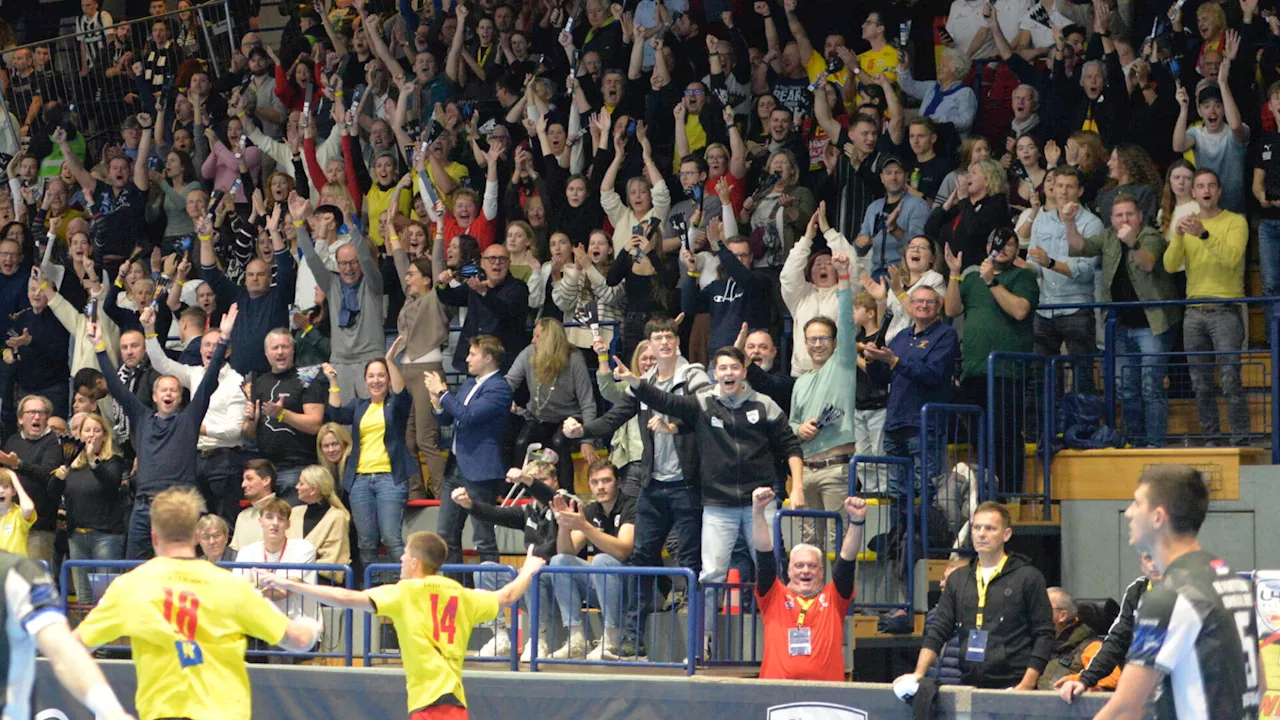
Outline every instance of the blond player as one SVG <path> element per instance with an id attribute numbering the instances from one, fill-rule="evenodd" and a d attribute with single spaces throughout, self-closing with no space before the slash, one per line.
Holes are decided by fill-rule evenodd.
<path id="1" fill-rule="evenodd" d="M 249 635 L 297 653 L 311 649 L 318 636 L 318 624 L 308 617 L 291 621 L 244 579 L 195 556 L 196 526 L 206 506 L 195 488 L 170 488 L 158 494 L 151 503 L 151 539 L 158 556 L 112 582 L 100 602 L 74 631 L 87 646 L 96 647 L 122 637 L 130 637 L 138 682 L 136 705 L 141 719 L 184 718 L 191 720 L 248 720 L 251 715 L 250 687 L 244 659 Z"/>
<path id="2" fill-rule="evenodd" d="M 371 588 L 362 592 L 333 587 L 310 585 L 280 576 L 264 577 L 265 584 L 301 594 L 332 606 L 364 611 L 392 618 L 399 640 L 406 674 L 409 720 L 464 720 L 468 717 L 462 679 L 462 668 L 471 632 L 475 625 L 495 619 L 501 607 L 515 604 L 523 595 L 533 576 L 546 562 L 530 550 L 517 578 L 496 591 L 466 589 L 456 581 L 435 574 L 444 563 L 447 551 L 446 543 L 438 534 L 423 531 L 414 533 L 407 538 L 401 560 L 401 579 L 398 583 Z"/>

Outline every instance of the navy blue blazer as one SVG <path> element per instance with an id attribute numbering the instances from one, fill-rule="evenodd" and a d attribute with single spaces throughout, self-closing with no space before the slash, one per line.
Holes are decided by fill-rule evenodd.
<path id="1" fill-rule="evenodd" d="M 512 390 L 501 373 L 496 373 L 481 385 L 468 405 L 463 402 L 476 384 L 475 377 L 468 377 L 457 392 L 447 392 L 440 398 L 441 408 L 437 413 L 441 425 L 454 425 L 454 448 L 458 468 L 465 478 L 473 482 L 500 480 L 505 477 L 507 468 L 502 456 L 502 442 L 512 403 Z"/>
<path id="2" fill-rule="evenodd" d="M 399 393 L 389 393 L 383 407 L 385 426 L 384 442 L 392 467 L 392 473 L 397 483 L 404 483 L 420 473 L 420 469 L 406 441 L 405 433 L 407 421 L 412 408 L 412 397 L 407 388 Z M 326 404 L 325 420 L 351 426 L 352 448 L 342 479 L 342 488 L 349 492 L 354 482 L 360 455 L 360 421 L 371 404 L 369 399 L 357 397 L 344 406 L 335 408 Z"/>

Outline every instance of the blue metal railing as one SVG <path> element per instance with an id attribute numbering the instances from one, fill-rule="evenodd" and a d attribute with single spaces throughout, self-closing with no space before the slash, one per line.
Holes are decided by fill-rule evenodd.
<path id="1" fill-rule="evenodd" d="M 834 520 L 836 524 L 834 552 L 838 552 L 844 536 L 844 521 L 843 514 L 837 511 L 780 509 L 775 513 L 772 530 L 775 561 L 780 577 L 783 577 L 788 564 L 787 547 L 796 545 L 794 538 L 795 524 L 792 523 L 791 543 L 785 543 L 782 527 L 783 520 L 787 518 L 798 518 L 810 520 L 805 525 L 804 533 L 814 535 L 810 540 L 801 540 L 822 548 L 825 547 L 827 534 L 824 526 L 819 534 L 818 523 L 812 521 L 816 519 Z M 827 548 L 827 553 L 833 549 Z"/>
<path id="2" fill-rule="evenodd" d="M 871 582 L 870 592 L 859 592 L 851 609 L 902 610 L 911 613 L 914 606 L 914 572 L 916 556 L 916 543 L 909 540 L 915 537 L 916 519 L 915 507 L 917 494 L 912 473 L 912 459 L 887 456 L 855 455 L 849 462 L 849 495 L 857 495 L 859 479 L 867 475 L 858 473 L 859 467 L 874 466 L 887 474 L 901 472 L 900 484 L 906 491 L 905 497 L 899 499 L 889 492 L 877 499 L 869 499 L 864 545 L 877 537 L 881 538 L 881 544 L 873 548 L 867 545 L 859 555 L 859 564 L 865 566 L 864 558 L 872 564 L 872 571 L 859 570 L 858 577 L 861 583 Z M 902 549 L 905 574 L 901 576 L 894 572 L 891 563 L 894 559 L 886 541 L 894 523 L 905 522 L 907 541 Z M 900 602 L 891 599 L 899 596 L 904 599 Z"/>
<path id="3" fill-rule="evenodd" d="M 337 564 L 257 563 L 217 563 L 218 567 L 230 570 L 261 570 L 275 572 L 340 572 L 344 574 L 345 587 L 353 589 L 354 574 L 350 566 Z M 145 561 L 135 560 L 69 560 L 62 563 L 60 577 L 61 599 L 64 610 L 68 609 L 71 586 L 71 574 L 74 569 L 81 568 L 88 570 L 116 570 L 126 572 L 140 566 Z M 353 661 L 352 610 L 339 611 L 345 628 L 344 652 L 312 652 L 296 653 L 280 650 L 250 648 L 246 654 L 254 656 L 288 656 L 314 658 L 343 658 L 347 666 L 351 666 Z M 103 649 L 115 651 L 132 651 L 129 646 L 104 646 Z M 91 607 L 91 604 L 78 603 L 79 608 Z M 331 632 L 331 628 L 326 627 L 325 632 Z"/>
<path id="4" fill-rule="evenodd" d="M 999 493 L 1002 498 L 1031 498 L 1041 500 L 1044 520 L 1051 518 L 1051 485 L 1050 472 L 1055 380 L 1051 371 L 1053 356 L 1024 353 L 992 352 L 987 359 L 987 399 L 985 419 L 985 466 L 994 478 L 1004 478 L 1005 485 L 1023 489 L 1010 493 Z M 1038 469 L 1041 473 L 1042 493 L 1028 492 L 1022 481 L 1026 464 L 1025 446 L 1035 437 Z M 1022 442 L 1011 442 L 1014 451 L 1011 457 L 1003 457 L 997 450 L 997 441 L 1006 433 L 1013 433 L 1015 439 L 1021 435 Z M 1038 370 L 1034 374 L 1028 371 L 1033 367 Z"/>
<path id="5" fill-rule="evenodd" d="M 438 574 L 443 575 L 472 574 L 478 576 L 484 573 L 505 575 L 508 581 L 516 577 L 517 571 L 509 565 L 485 564 L 446 564 L 439 569 Z M 509 635 L 509 645 L 510 651 L 508 657 L 467 657 L 468 660 L 491 662 L 508 662 L 512 671 L 519 670 L 518 623 L 518 612 L 513 608 L 512 619 L 505 630 Z M 373 648 L 373 614 L 363 612 L 364 640 L 363 658 L 365 667 L 369 667 L 373 659 L 400 659 L 400 653 L 374 653 Z M 386 563 L 377 563 L 366 566 L 364 573 L 364 588 L 375 586 L 375 574 L 382 578 L 399 575 L 401 568 L 400 564 Z M 495 621 L 494 633 L 503 631 Z M 505 612 L 500 608 L 499 613 Z"/>
<path id="6" fill-rule="evenodd" d="M 1215 305 L 1234 305 L 1261 306 L 1267 314 L 1266 322 L 1269 351 L 1250 351 L 1244 348 L 1228 350 L 1188 351 L 1147 354 L 1171 358 L 1182 357 L 1237 355 L 1242 357 L 1249 352 L 1268 352 L 1270 359 L 1269 377 L 1270 385 L 1267 400 L 1270 404 L 1269 421 L 1271 427 L 1264 430 L 1271 440 L 1271 464 L 1280 464 L 1280 344 L 1274 340 L 1280 337 L 1280 312 L 1273 306 L 1280 302 L 1280 298 L 1261 298 L 1191 299 L 1176 300 L 1096 303 L 1048 304 L 1039 306 L 1038 310 L 1092 310 L 1105 312 L 1102 350 L 1098 357 L 1102 366 L 1102 383 L 1107 426 L 1117 427 L 1118 387 L 1122 381 L 1116 371 L 1119 360 L 1141 357 L 1135 353 L 1120 353 L 1117 338 L 1120 310 L 1163 308 L 1184 310 L 1192 306 Z M 1054 393 L 1049 402 L 1056 403 L 1058 393 Z"/>
<path id="7" fill-rule="evenodd" d="M 542 636 L 542 593 L 536 591 L 545 580 L 549 587 L 554 588 L 557 576 L 563 576 L 566 582 L 573 582 L 573 576 L 615 576 L 638 579 L 635 583 L 623 581 L 622 585 L 620 613 L 624 613 L 628 603 L 627 591 L 632 587 L 640 589 L 640 578 L 652 578 L 653 583 L 660 577 L 680 578 L 684 580 L 688 599 L 686 608 L 684 661 L 587 659 L 583 657 L 557 658 L 540 658 L 538 652 L 538 642 L 530 642 L 530 669 L 537 673 L 541 664 L 598 665 L 637 667 L 684 668 L 687 676 L 693 676 L 696 667 L 701 610 L 696 574 L 686 568 L 650 567 L 605 567 L 545 566 L 537 573 L 532 584 L 530 616 L 531 620 L 530 638 Z M 674 647 L 678 614 L 672 610 L 669 637 Z M 653 632 L 654 639 L 661 637 L 661 633 Z M 655 648 L 650 646 L 649 653 L 653 657 Z"/>
<path id="8" fill-rule="evenodd" d="M 959 404 L 927 403 L 921 408 L 920 493 L 920 535 L 925 559 L 930 556 L 929 519 L 930 508 L 934 500 L 933 480 L 943 474 L 952 472 L 962 454 L 973 472 L 979 473 L 979 501 L 994 497 L 998 491 L 993 473 L 988 472 L 989 463 L 986 457 L 986 412 L 976 405 Z M 939 504 L 954 502 L 956 498 L 940 497 Z M 976 469 L 972 462 L 976 458 Z"/>

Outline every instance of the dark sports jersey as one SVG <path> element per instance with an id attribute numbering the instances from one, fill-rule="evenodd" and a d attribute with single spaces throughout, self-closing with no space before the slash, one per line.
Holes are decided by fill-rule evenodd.
<path id="1" fill-rule="evenodd" d="M 1255 168 L 1264 172 L 1263 187 L 1266 199 L 1270 201 L 1280 200 L 1280 132 L 1271 132 L 1261 136 L 1254 141 L 1251 151 L 1250 165 Z M 1256 212 L 1260 217 L 1268 219 L 1280 219 L 1280 208 L 1257 208 Z"/>
<path id="2" fill-rule="evenodd" d="M 1201 550 L 1180 556 L 1167 569 L 1162 580 L 1143 595 L 1138 607 L 1132 643 L 1125 662 L 1157 669 L 1165 676 L 1156 691 L 1147 716 L 1161 720 L 1179 718 L 1211 718 L 1215 720 L 1256 719 L 1260 705 L 1258 648 L 1252 583 L 1234 574 L 1225 561 Z"/>
<path id="3" fill-rule="evenodd" d="M 616 538 L 621 527 L 626 524 L 635 524 L 636 514 L 635 499 L 619 493 L 611 511 L 606 513 L 602 504 L 598 502 L 590 503 L 584 510 L 584 518 L 598 529 L 610 536 Z M 588 543 L 586 550 L 591 553 L 602 552 Z"/>
<path id="4" fill-rule="evenodd" d="M 0 551 L 0 576 L 3 580 L 4 602 L 0 609 L 4 630 L 0 635 L 0 683 L 8 682 L 2 693 L 6 700 L 0 715 L 13 720 L 27 720 L 31 715 L 31 705 L 36 669 L 36 635 L 47 626 L 65 621 L 58 593 L 51 576 L 32 560 L 15 554 Z"/>
<path id="5" fill-rule="evenodd" d="M 113 193 L 110 185 L 101 181 L 96 182 L 92 192 L 94 203 L 91 210 L 92 222 L 92 238 L 98 257 L 107 256 L 128 257 L 146 238 L 145 225 L 146 197 L 134 183 L 131 175 L 118 195 Z"/>
<path id="6" fill-rule="evenodd" d="M 328 380 L 315 366 L 304 368 L 294 368 L 282 373 L 268 373 L 257 377 L 253 383 L 251 402 L 280 402 L 286 410 L 295 413 L 302 413 L 306 404 L 325 404 L 327 400 Z M 259 416 L 256 441 L 260 454 L 278 467 L 296 467 L 314 464 L 316 456 L 316 436 L 304 433 L 289 425 L 264 414 Z"/>

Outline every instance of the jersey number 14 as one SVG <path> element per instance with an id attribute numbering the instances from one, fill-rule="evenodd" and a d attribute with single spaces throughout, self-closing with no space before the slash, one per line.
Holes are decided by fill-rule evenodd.
<path id="1" fill-rule="evenodd" d="M 458 596 L 449 596 L 443 608 L 439 605 L 440 595 L 433 593 L 430 597 L 433 620 L 433 637 L 435 642 L 440 642 L 442 632 L 447 636 L 446 643 L 452 645 L 454 641 L 456 632 L 456 619 L 458 608 Z"/>

